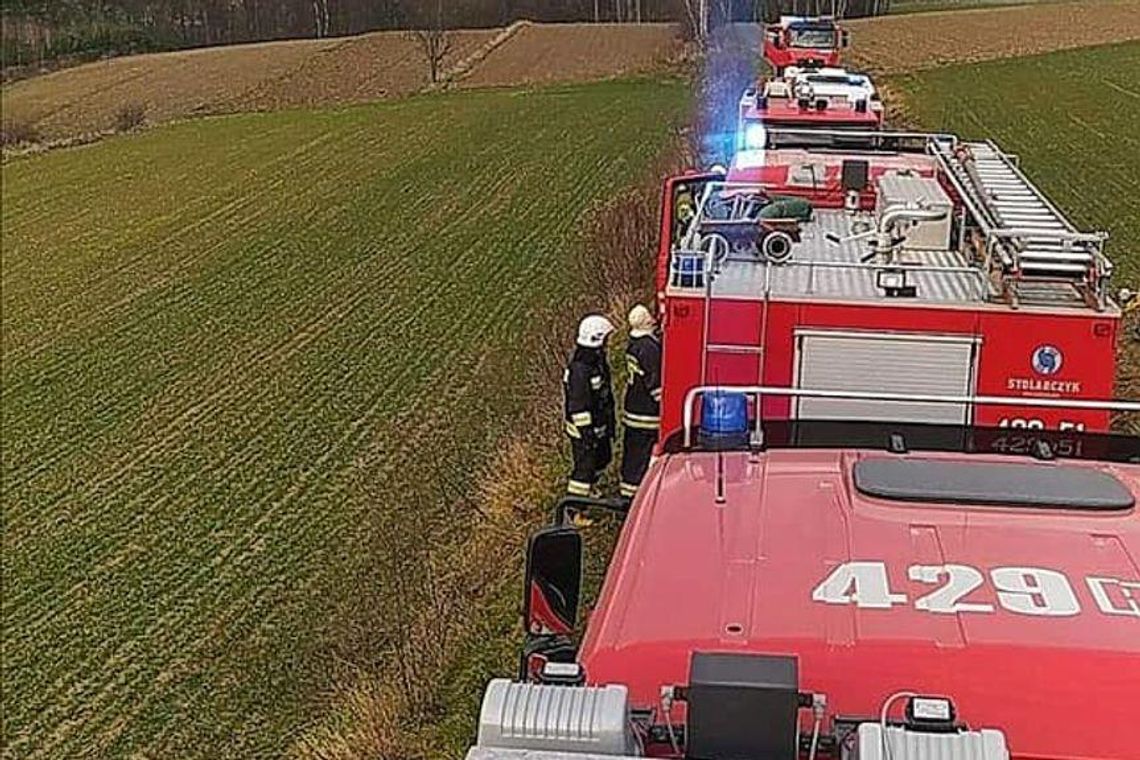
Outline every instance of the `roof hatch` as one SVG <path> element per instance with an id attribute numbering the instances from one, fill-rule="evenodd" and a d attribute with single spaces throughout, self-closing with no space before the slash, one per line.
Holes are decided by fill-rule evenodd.
<path id="1" fill-rule="evenodd" d="M 892 500 L 1059 509 L 1106 511 L 1130 509 L 1135 502 L 1128 489 L 1112 475 L 1092 468 L 1057 465 L 956 461 L 929 459 L 896 459 L 872 458 L 858 461 L 853 467 L 854 485 L 864 495 Z"/>

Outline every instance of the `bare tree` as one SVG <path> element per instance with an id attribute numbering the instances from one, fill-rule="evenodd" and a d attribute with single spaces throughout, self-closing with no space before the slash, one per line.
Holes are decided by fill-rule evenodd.
<path id="1" fill-rule="evenodd" d="M 451 47 L 451 38 L 444 25 L 442 0 L 438 0 L 434 20 L 423 29 L 418 30 L 414 33 L 420 44 L 423 55 L 428 64 L 430 81 L 433 85 L 439 82 L 443 60 L 449 52 Z"/>
<path id="2" fill-rule="evenodd" d="M 681 0 L 680 4 L 684 14 L 684 22 L 687 29 L 690 30 L 693 38 L 699 41 L 703 41 L 704 37 L 704 27 L 702 15 L 703 13 L 705 0 Z"/>
<path id="3" fill-rule="evenodd" d="M 312 5 L 314 14 L 315 30 L 315 36 L 319 38 L 328 36 L 330 23 L 329 0 L 312 0 Z"/>

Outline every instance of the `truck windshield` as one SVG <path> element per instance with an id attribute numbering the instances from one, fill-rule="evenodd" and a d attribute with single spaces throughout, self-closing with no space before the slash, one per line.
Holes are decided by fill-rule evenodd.
<path id="1" fill-rule="evenodd" d="M 836 48 L 836 34 L 834 29 L 823 27 L 804 27 L 789 29 L 789 42 L 792 47 L 799 48 L 832 49 Z"/>

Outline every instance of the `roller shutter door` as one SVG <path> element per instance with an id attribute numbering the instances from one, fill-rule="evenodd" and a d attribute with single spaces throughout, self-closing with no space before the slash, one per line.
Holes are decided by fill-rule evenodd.
<path id="1" fill-rule="evenodd" d="M 963 396 L 973 394 L 977 343 L 973 338 L 939 336 L 812 332 L 797 333 L 797 384 L 800 388 Z M 963 424 L 969 422 L 968 405 L 897 402 L 881 402 L 838 399 L 800 399 L 797 404 L 797 417 L 812 419 L 846 419 Z"/>

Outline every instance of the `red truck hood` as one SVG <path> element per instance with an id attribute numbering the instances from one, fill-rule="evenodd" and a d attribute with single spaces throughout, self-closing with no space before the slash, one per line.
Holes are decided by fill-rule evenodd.
<path id="1" fill-rule="evenodd" d="M 962 719 L 974 727 L 1001 727 L 1016 758 L 1116 759 L 1136 756 L 1135 736 L 1121 728 L 1132 724 L 1140 689 L 1140 521 L 1135 509 L 1111 514 L 889 502 L 863 496 L 852 486 L 851 467 L 858 458 L 883 453 L 774 451 L 750 461 L 745 453 L 725 454 L 725 503 L 714 503 L 716 454 L 669 455 L 656 463 L 625 526 L 580 655 L 592 683 L 628 683 L 636 704 L 654 704 L 662 683 L 686 684 L 691 651 L 750 651 L 797 655 L 801 689 L 827 693 L 831 715 L 876 717 L 885 697 L 899 689 L 952 696 Z M 1105 466 L 1134 494 L 1140 492 L 1136 466 Z M 851 600 L 846 571 L 861 576 L 862 603 Z M 874 584 L 884 578 L 895 598 L 882 607 L 866 606 L 884 602 Z M 953 583 L 945 570 L 924 580 L 921 574 L 955 564 Z M 960 612 L 941 612 L 951 603 L 971 605 Z"/>

